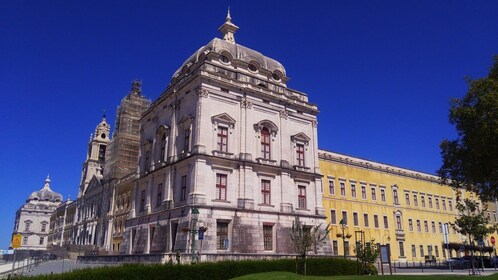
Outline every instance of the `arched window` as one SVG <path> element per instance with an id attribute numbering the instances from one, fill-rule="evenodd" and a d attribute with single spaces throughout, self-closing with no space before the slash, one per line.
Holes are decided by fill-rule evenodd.
<path id="1" fill-rule="evenodd" d="M 261 157 L 264 159 L 271 159 L 271 146 L 270 133 L 267 127 L 263 127 L 261 131 Z"/>

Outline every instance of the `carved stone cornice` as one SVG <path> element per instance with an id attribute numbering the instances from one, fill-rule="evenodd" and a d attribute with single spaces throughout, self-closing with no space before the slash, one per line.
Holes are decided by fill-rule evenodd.
<path id="1" fill-rule="evenodd" d="M 312 120 L 311 124 L 312 124 L 313 127 L 317 127 L 318 125 L 318 124 L 317 120 Z"/>
<path id="2" fill-rule="evenodd" d="M 252 108 L 252 104 L 254 104 L 252 102 L 246 99 L 242 99 L 244 100 L 241 100 L 240 104 L 241 108 L 245 108 L 250 109 Z"/>
<path id="3" fill-rule="evenodd" d="M 198 89 L 197 87 L 196 92 L 200 98 L 206 98 L 208 97 L 208 93 L 209 93 L 207 89 L 199 88 Z"/>
<path id="4" fill-rule="evenodd" d="M 286 119 L 288 118 L 288 112 L 285 110 L 280 110 L 280 111 L 279 113 L 281 118 Z"/>

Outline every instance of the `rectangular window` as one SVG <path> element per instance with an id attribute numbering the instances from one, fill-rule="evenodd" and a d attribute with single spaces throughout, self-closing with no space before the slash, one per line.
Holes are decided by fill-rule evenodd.
<path id="1" fill-rule="evenodd" d="M 183 153 L 188 152 L 190 149 L 190 133 L 191 133 L 190 129 L 186 129 L 184 132 L 184 142 Z"/>
<path id="2" fill-rule="evenodd" d="M 440 257 L 439 256 L 439 251 L 438 246 L 434 246 L 434 249 L 436 258 Z"/>
<path id="3" fill-rule="evenodd" d="M 408 219 L 409 226 L 409 230 L 412 231 L 413 231 L 413 223 L 412 219 Z"/>
<path id="4" fill-rule="evenodd" d="M 28 243 L 28 237 L 26 236 L 24 236 L 22 242 L 23 245 L 27 245 Z"/>
<path id="5" fill-rule="evenodd" d="M 393 200 L 395 205 L 398 205 L 399 203 L 398 192 L 395 188 L 393 191 Z"/>
<path id="6" fill-rule="evenodd" d="M 187 188 L 187 176 L 185 175 L 181 177 L 181 196 L 180 201 L 184 201 L 186 200 Z"/>
<path id="7" fill-rule="evenodd" d="M 397 244 L 399 244 L 399 256 L 401 257 L 405 257 L 404 242 L 401 241 Z"/>
<path id="8" fill-rule="evenodd" d="M 424 221 L 424 226 L 425 232 L 429 232 L 428 222 L 426 221 Z"/>
<path id="9" fill-rule="evenodd" d="M 107 145 L 99 145 L 99 153 L 98 157 L 99 161 L 103 161 L 105 160 L 106 146 Z"/>
<path id="10" fill-rule="evenodd" d="M 396 229 L 399 230 L 403 230 L 402 227 L 402 225 L 401 216 L 397 215 L 395 216 L 396 220 Z"/>
<path id="11" fill-rule="evenodd" d="M 443 233 L 443 227 L 441 222 L 439 222 L 438 225 L 439 229 L 439 233 Z"/>
<path id="12" fill-rule="evenodd" d="M 371 188 L 371 196 L 373 201 L 376 201 L 376 190 L 373 186 L 373 188 Z"/>
<path id="13" fill-rule="evenodd" d="M 421 225 L 420 220 L 415 221 L 417 222 L 417 231 L 420 232 L 421 232 Z"/>
<path id="14" fill-rule="evenodd" d="M 432 256 L 432 248 L 433 250 L 432 245 L 427 245 L 428 253 L 429 256 Z"/>
<path id="15" fill-rule="evenodd" d="M 385 189 L 381 189 L 381 200 L 382 202 L 386 202 L 386 200 Z"/>
<path id="16" fill-rule="evenodd" d="M 341 196 L 345 197 L 344 196 L 346 195 L 345 184 L 344 182 L 340 182 L 340 190 Z"/>
<path id="17" fill-rule="evenodd" d="M 436 233 L 436 229 L 435 222 L 433 221 L 431 222 L 432 232 L 435 233 Z"/>
<path id="18" fill-rule="evenodd" d="M 332 224 L 336 224 L 337 222 L 336 212 L 335 210 L 331 210 L 330 223 Z"/>
<path id="19" fill-rule="evenodd" d="M 296 144 L 296 153 L 297 165 L 300 166 L 305 166 L 304 153 L 304 145 L 302 144 Z"/>
<path id="20" fill-rule="evenodd" d="M 228 150 L 227 148 L 228 140 L 228 128 L 226 127 L 218 126 L 217 141 L 217 143 L 218 151 L 225 152 L 229 151 Z"/>
<path id="21" fill-rule="evenodd" d="M 425 197 L 423 196 L 421 196 L 421 205 L 422 207 L 426 207 L 425 201 Z"/>
<path id="22" fill-rule="evenodd" d="M 40 237 L 39 241 L 39 245 L 43 245 L 44 243 L 44 237 Z"/>
<path id="23" fill-rule="evenodd" d="M 359 226 L 358 215 L 359 214 L 354 212 L 353 215 L 353 222 L 354 226 L 357 226 L 355 227 Z"/>
<path id="24" fill-rule="evenodd" d="M 375 228 L 379 228 L 379 224 L 378 215 L 374 215 L 374 226 Z"/>
<path id="25" fill-rule="evenodd" d="M 342 219 L 344 223 L 345 224 L 347 225 L 348 224 L 347 211 L 342 211 Z"/>
<path id="26" fill-rule="evenodd" d="M 156 207 L 159 207 L 161 205 L 162 201 L 162 183 L 161 183 L 159 184 L 158 185 L 157 190 L 157 194 Z"/>
<path id="27" fill-rule="evenodd" d="M 144 166 L 144 171 L 149 171 L 150 167 L 150 151 L 146 151 L 145 153 Z"/>
<path id="28" fill-rule="evenodd" d="M 450 200 L 448 201 L 449 211 L 453 211 L 452 201 Z"/>
<path id="29" fill-rule="evenodd" d="M 270 225 L 264 225 L 263 227 L 264 245 L 264 250 L 267 251 L 272 251 L 273 249 L 273 233 L 272 226 Z"/>
<path id="30" fill-rule="evenodd" d="M 413 197 L 414 202 L 414 206 L 418 207 L 418 197 L 415 193 Z"/>
<path id="31" fill-rule="evenodd" d="M 338 242 L 335 240 L 332 241 L 333 251 L 333 255 L 337 256 L 338 254 Z"/>
<path id="32" fill-rule="evenodd" d="M 351 184 L 351 196 L 354 198 L 356 198 L 356 186 L 355 184 Z"/>
<path id="33" fill-rule="evenodd" d="M 439 200 L 438 198 L 435 198 L 435 203 L 436 209 L 440 209 Z"/>
<path id="34" fill-rule="evenodd" d="M 217 250 L 227 250 L 229 246 L 228 232 L 228 223 L 224 222 L 217 222 L 217 233 L 216 231 L 217 237 Z"/>
<path id="35" fill-rule="evenodd" d="M 362 199 L 367 199 L 366 190 L 366 186 L 363 186 L 362 184 L 361 189 L 362 195 Z"/>
<path id="36" fill-rule="evenodd" d="M 306 209 L 306 187 L 304 186 L 298 186 L 298 208 L 302 209 Z"/>
<path id="37" fill-rule="evenodd" d="M 147 190 L 142 190 L 141 194 L 141 198 L 140 211 L 142 211 L 142 213 L 145 209 L 146 192 L 146 191 Z"/>
<path id="38" fill-rule="evenodd" d="M 416 258 L 416 246 L 415 245 L 411 245 L 412 257 L 412 258 Z"/>
<path id="39" fill-rule="evenodd" d="M 388 217 L 386 216 L 383 217 L 384 223 L 384 228 L 386 229 L 390 228 L 388 226 Z"/>
<path id="40" fill-rule="evenodd" d="M 41 232 L 45 232 L 46 231 L 46 227 L 47 225 L 48 224 L 45 223 L 41 224 Z"/>
<path id="41" fill-rule="evenodd" d="M 261 187 L 262 203 L 268 205 L 272 204 L 271 203 L 271 188 L 270 181 L 268 180 L 261 180 Z"/>
<path id="42" fill-rule="evenodd" d="M 432 197 L 429 196 L 428 199 L 429 208 L 433 208 Z"/>
<path id="43" fill-rule="evenodd" d="M 419 246 L 420 250 L 420 256 L 424 256 L 425 254 L 424 253 L 424 249 L 423 245 L 421 245 Z"/>
<path id="44" fill-rule="evenodd" d="M 163 134 L 161 139 L 160 156 L 160 160 L 161 162 L 167 160 L 165 159 L 166 153 L 166 134 Z"/>
<path id="45" fill-rule="evenodd" d="M 221 200 L 226 200 L 227 182 L 227 175 L 223 174 L 216 174 L 216 198 L 214 199 Z"/>
<path id="46" fill-rule="evenodd" d="M 446 210 L 446 200 L 444 199 L 442 199 L 442 207 L 445 212 Z"/>
<path id="47" fill-rule="evenodd" d="M 364 214 L 364 225 L 365 227 L 369 227 L 369 219 L 368 214 Z"/>
<path id="48" fill-rule="evenodd" d="M 493 212 L 493 217 L 495 223 L 497 220 L 496 212 Z"/>
<path id="49" fill-rule="evenodd" d="M 335 185 L 333 179 L 329 179 L 329 192 L 331 195 L 335 195 Z"/>
<path id="50" fill-rule="evenodd" d="M 268 129 L 269 128 L 263 127 L 261 131 L 261 157 L 264 159 L 271 159 L 270 150 L 270 141 L 271 141 L 270 137 L 270 133 Z"/>
<path id="51" fill-rule="evenodd" d="M 348 256 L 350 255 L 350 250 L 349 241 L 346 240 L 344 243 L 345 245 L 344 251 L 345 249 L 345 255 Z"/>
<path id="52" fill-rule="evenodd" d="M 410 204 L 410 200 L 409 193 L 405 193 L 405 202 L 408 207 Z"/>

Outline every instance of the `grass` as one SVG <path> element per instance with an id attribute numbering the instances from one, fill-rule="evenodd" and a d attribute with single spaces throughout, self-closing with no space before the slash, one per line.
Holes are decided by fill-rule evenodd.
<path id="1" fill-rule="evenodd" d="M 259 273 L 247 275 L 238 277 L 231 280 L 375 280 L 379 279 L 390 280 L 422 280 L 441 279 L 446 280 L 453 279 L 457 278 L 458 280 L 477 279 L 475 278 L 486 280 L 498 280 L 498 274 L 487 276 L 473 276 L 451 275 L 388 275 L 384 276 L 380 275 L 354 276 L 308 276 L 298 275 L 293 273 L 287 272 L 270 272 L 266 273 Z"/>

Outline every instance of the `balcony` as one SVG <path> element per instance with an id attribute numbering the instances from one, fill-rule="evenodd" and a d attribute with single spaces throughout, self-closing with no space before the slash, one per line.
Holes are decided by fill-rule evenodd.
<path id="1" fill-rule="evenodd" d="M 262 158 L 258 158 L 256 159 L 258 163 L 262 164 L 271 165 L 275 166 L 277 161 L 275 160 L 268 159 Z"/>
<path id="2" fill-rule="evenodd" d="M 401 240 L 405 240 L 405 233 L 403 229 L 396 229 L 396 240 L 400 241 Z"/>
<path id="3" fill-rule="evenodd" d="M 299 171 L 305 172 L 309 172 L 310 170 L 310 168 L 309 167 L 294 165 L 293 168 L 294 166 L 294 170 Z"/>

